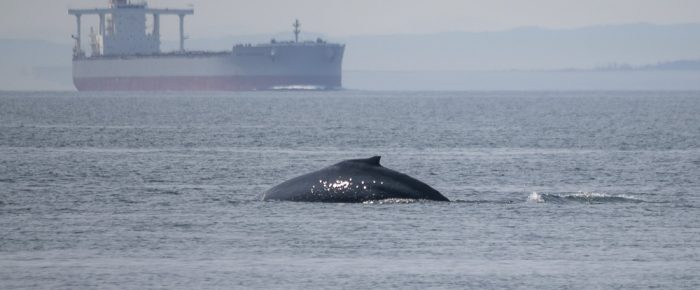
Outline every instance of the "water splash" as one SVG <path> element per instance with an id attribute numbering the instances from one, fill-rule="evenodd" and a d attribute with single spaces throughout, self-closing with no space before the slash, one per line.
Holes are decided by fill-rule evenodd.
<path id="1" fill-rule="evenodd" d="M 527 197 L 527 201 L 529 202 L 542 203 L 544 202 L 542 195 L 534 191 Z"/>

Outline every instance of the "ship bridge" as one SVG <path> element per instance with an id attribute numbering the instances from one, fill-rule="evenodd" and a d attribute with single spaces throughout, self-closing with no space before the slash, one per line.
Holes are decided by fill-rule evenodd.
<path id="1" fill-rule="evenodd" d="M 91 48 L 93 56 L 110 55 L 123 55 L 152 54 L 160 52 L 160 15 L 174 15 L 179 16 L 180 51 L 185 52 L 184 43 L 185 38 L 184 31 L 184 16 L 194 14 L 194 9 L 188 9 L 150 8 L 145 1 L 115 0 L 110 0 L 108 8 L 78 9 L 69 9 L 68 14 L 76 16 L 77 32 L 73 37 L 76 42 L 74 50 L 74 57 L 85 57 L 81 45 L 81 16 L 86 15 L 97 15 L 99 19 L 99 30 L 91 33 Z M 145 18 L 149 16 L 153 17 L 153 27 L 151 32 L 147 31 Z"/>

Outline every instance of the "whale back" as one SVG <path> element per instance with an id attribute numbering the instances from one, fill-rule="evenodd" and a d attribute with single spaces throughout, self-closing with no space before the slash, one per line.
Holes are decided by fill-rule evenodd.
<path id="1" fill-rule="evenodd" d="M 286 181 L 270 189 L 263 194 L 263 200 L 277 200 L 323 202 L 360 202 L 393 198 L 408 199 L 422 199 L 444 201 L 449 200 L 436 190 L 422 182 L 405 174 L 381 166 L 380 162 L 381 156 L 374 156 L 369 158 L 345 160 L 317 171 L 299 176 Z"/>
<path id="2" fill-rule="evenodd" d="M 381 166 L 380 163 L 381 156 L 374 156 L 369 158 L 363 159 L 356 159 L 346 160 L 339 163 L 340 164 L 347 163 L 351 164 L 355 163 L 358 164 L 362 164 L 370 166 Z"/>

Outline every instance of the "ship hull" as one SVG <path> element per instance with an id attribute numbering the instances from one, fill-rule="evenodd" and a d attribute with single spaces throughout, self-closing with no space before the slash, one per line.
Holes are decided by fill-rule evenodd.
<path id="1" fill-rule="evenodd" d="M 343 84 L 340 76 L 290 76 L 160 76 L 138 77 L 88 77 L 74 78 L 74 84 L 77 90 L 82 91 L 239 91 L 281 89 L 310 89 L 327 90 L 340 89 Z"/>
<path id="2" fill-rule="evenodd" d="M 344 46 L 327 44 L 309 45 L 290 44 L 283 45 L 238 46 L 230 52 L 214 53 L 205 52 L 197 53 L 160 54 L 133 56 L 76 58 L 73 62 L 73 78 L 75 86 L 79 91 L 233 91 L 283 89 L 338 89 L 342 87 L 342 62 Z"/>

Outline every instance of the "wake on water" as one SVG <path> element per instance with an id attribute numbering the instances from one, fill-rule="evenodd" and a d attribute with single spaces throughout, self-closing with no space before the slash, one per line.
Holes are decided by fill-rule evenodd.
<path id="1" fill-rule="evenodd" d="M 371 200 L 363 202 L 363 204 L 408 204 L 415 203 L 420 201 L 422 201 L 418 199 L 402 198 L 388 198 L 390 199 L 375 200 Z"/>
<path id="2" fill-rule="evenodd" d="M 630 202 L 635 203 L 645 202 L 644 200 L 628 195 L 623 194 L 617 195 L 612 195 L 603 193 L 589 192 L 565 193 L 558 194 L 550 193 L 544 193 L 532 192 L 527 198 L 527 202 L 542 203 L 546 203 L 550 202 L 557 203 L 571 202 L 594 203 Z"/>
<path id="3" fill-rule="evenodd" d="M 592 204 L 615 203 L 640 203 L 646 201 L 633 196 L 624 194 L 614 195 L 604 193 L 590 192 L 560 193 L 539 193 L 534 191 L 527 197 L 526 202 L 539 203 L 585 203 Z M 363 204 L 372 205 L 397 204 L 410 204 L 420 202 L 432 202 L 427 200 L 395 198 L 378 200 L 371 200 L 363 202 Z M 518 201 L 508 200 L 461 200 L 452 200 L 453 203 L 487 203 L 510 204 Z"/>
<path id="4" fill-rule="evenodd" d="M 624 194 L 614 195 L 604 193 L 590 192 L 560 193 L 539 193 L 534 191 L 527 196 L 526 202 L 537 203 L 566 203 L 570 202 L 579 203 L 597 204 L 608 203 L 641 203 L 646 201 L 633 196 Z M 387 198 L 389 199 L 371 200 L 362 202 L 362 204 L 369 205 L 409 204 L 426 202 L 429 203 L 436 202 L 428 200 L 404 198 Z M 453 203 L 483 203 L 506 204 L 518 203 L 520 201 L 514 200 L 465 200 L 458 199 L 450 201 Z"/>

